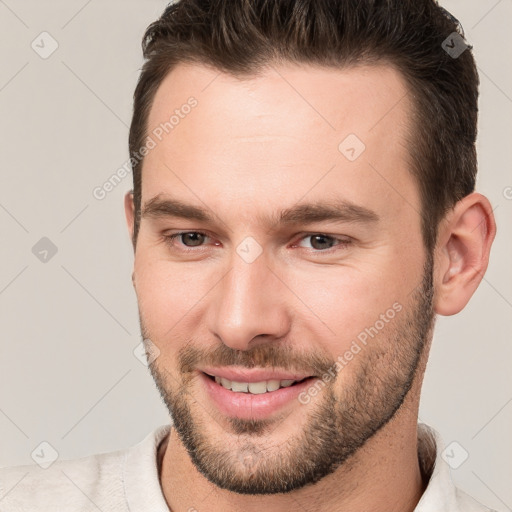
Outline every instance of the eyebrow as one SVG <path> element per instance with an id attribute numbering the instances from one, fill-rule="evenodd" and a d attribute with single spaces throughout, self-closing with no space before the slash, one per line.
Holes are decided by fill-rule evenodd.
<path id="1" fill-rule="evenodd" d="M 379 215 L 372 210 L 343 199 L 337 199 L 298 204 L 270 216 L 258 216 L 258 220 L 271 226 L 278 225 L 284 225 L 309 224 L 327 221 L 338 222 L 361 223 L 365 224 L 379 222 Z M 157 219 L 166 218 L 180 218 L 199 221 L 206 223 L 214 223 L 214 216 L 207 209 L 193 205 L 171 198 L 163 198 L 159 194 L 148 201 L 142 209 L 141 217 Z"/>

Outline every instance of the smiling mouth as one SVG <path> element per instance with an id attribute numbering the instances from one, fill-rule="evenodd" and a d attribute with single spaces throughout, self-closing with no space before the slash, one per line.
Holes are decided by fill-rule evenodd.
<path id="1" fill-rule="evenodd" d="M 203 372 L 206 377 L 215 382 L 224 388 L 233 392 L 239 393 L 258 394 L 271 393 L 283 388 L 291 387 L 310 379 L 314 379 L 316 377 L 306 377 L 300 380 L 292 380 L 288 379 L 282 380 L 265 380 L 257 382 L 243 382 L 231 380 L 221 377 L 211 375 Z"/>

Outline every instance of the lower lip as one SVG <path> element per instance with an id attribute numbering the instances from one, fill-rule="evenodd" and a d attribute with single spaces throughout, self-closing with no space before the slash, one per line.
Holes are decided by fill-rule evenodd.
<path id="1" fill-rule="evenodd" d="M 316 377 L 309 378 L 297 384 L 274 391 L 260 394 L 255 394 L 240 392 L 234 392 L 225 388 L 207 376 L 203 372 L 199 372 L 199 376 L 212 400 L 217 406 L 221 412 L 229 416 L 234 416 L 244 419 L 261 419 L 266 418 L 286 405 L 294 401 L 299 404 L 298 396 L 313 385 L 317 379 Z"/>

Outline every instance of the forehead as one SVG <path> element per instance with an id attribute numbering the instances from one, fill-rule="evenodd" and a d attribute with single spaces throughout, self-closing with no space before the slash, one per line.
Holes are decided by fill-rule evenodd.
<path id="1" fill-rule="evenodd" d="M 365 65 L 343 69 L 290 65 L 270 66 L 251 78 L 240 79 L 202 65 L 180 64 L 164 78 L 155 96 L 148 120 L 147 134 L 154 139 L 155 146 L 145 158 L 143 168 L 143 203 L 159 194 L 176 193 L 196 203 L 202 198 L 219 209 L 234 200 L 247 207 L 239 216 L 253 219 L 274 203 L 287 207 L 307 195 L 313 200 L 333 195 L 377 209 L 382 208 L 396 212 L 404 207 L 404 203 L 420 204 L 410 171 L 406 140 L 410 125 L 411 105 L 405 80 L 393 67 L 386 65 Z"/>
<path id="2" fill-rule="evenodd" d="M 359 65 L 341 69 L 315 66 L 290 64 L 270 65 L 258 71 L 256 75 L 238 78 L 204 65 L 184 63 L 178 64 L 161 83 L 154 98 L 148 121 L 148 130 L 168 121 L 174 110 L 179 110 L 192 97 L 197 98 L 199 109 L 194 109 L 194 113 L 200 112 L 203 120 L 208 118 L 217 128 L 223 128 L 223 134 L 235 135 L 230 122 L 244 120 L 244 132 L 239 136 L 261 135 L 260 130 L 268 123 L 268 127 L 278 120 L 284 134 L 293 134 L 301 131 L 301 126 L 312 129 L 311 136 L 321 135 L 322 131 L 338 131 L 351 130 L 363 134 L 369 131 L 386 131 L 387 124 L 406 121 L 409 115 L 409 101 L 406 82 L 401 74 L 392 66 L 383 62 L 375 65 Z M 304 121 L 298 126 L 293 122 L 298 119 Z M 209 126 L 204 126 L 204 131 L 209 131 Z"/>

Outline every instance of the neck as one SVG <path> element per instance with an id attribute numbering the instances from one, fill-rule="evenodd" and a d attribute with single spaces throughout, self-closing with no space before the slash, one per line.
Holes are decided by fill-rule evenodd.
<path id="1" fill-rule="evenodd" d="M 270 512 L 282 512 L 298 508 L 323 512 L 362 511 L 389 512 L 398 510 L 409 512 L 414 510 L 426 487 L 420 469 L 417 452 L 417 418 L 404 419 L 404 414 L 399 414 L 374 436 L 351 458 L 333 473 L 315 484 L 286 494 L 264 495 L 241 495 L 219 488 L 210 482 L 196 469 L 173 428 L 161 447 L 162 459 L 161 482 L 165 498 L 172 512 L 207 509 L 211 512 L 233 512 L 241 510 L 252 512 L 264 510 Z"/>

